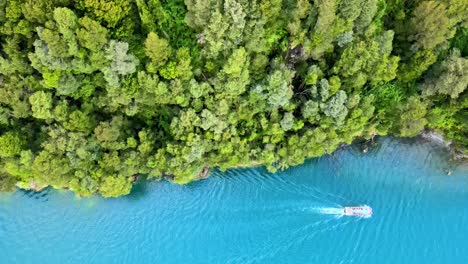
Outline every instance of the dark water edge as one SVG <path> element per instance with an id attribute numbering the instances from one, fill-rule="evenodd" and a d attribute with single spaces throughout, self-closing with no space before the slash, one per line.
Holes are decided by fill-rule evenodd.
<path id="1" fill-rule="evenodd" d="M 361 153 L 363 157 L 369 153 L 367 152 L 376 152 L 380 149 L 379 142 L 383 139 L 388 139 L 410 147 L 421 144 L 429 144 L 436 150 L 441 159 L 447 161 L 443 172 L 450 175 L 455 168 L 460 167 L 466 167 L 467 165 L 465 160 L 457 160 L 453 158 L 453 150 L 448 142 L 438 139 L 432 139 L 426 136 L 419 136 L 411 138 L 401 138 L 390 136 L 375 136 L 372 140 L 360 139 L 356 139 L 352 144 L 348 145 L 344 144 L 332 153 L 323 155 L 322 157 L 312 158 L 306 159 L 305 163 L 324 157 L 332 157 L 341 151 L 347 151 L 350 149 L 356 153 Z M 159 181 L 167 181 L 173 183 L 170 179 L 166 178 L 160 179 L 150 179 L 148 180 L 146 175 L 139 175 L 136 179 L 132 186 L 131 192 L 127 195 L 118 197 L 116 198 L 127 197 L 129 198 L 134 196 L 137 199 L 146 193 L 148 188 L 146 187 L 149 182 Z M 205 176 L 185 185 L 195 184 L 198 181 L 207 179 L 213 174 L 212 172 L 220 173 L 221 171 L 216 168 L 211 168 L 209 172 L 205 173 Z M 31 192 L 48 192 L 55 189 L 50 186 L 38 190 L 18 188 L 16 191 Z M 228 171 L 246 168 L 259 168 L 268 174 L 263 165 L 257 165 L 250 167 L 234 168 L 228 169 Z M 67 189 L 62 189 L 59 191 L 67 191 Z M 105 198 L 108 199 L 116 199 L 114 198 Z M 303 164 L 297 165 L 302 166 Z"/>
<path id="2" fill-rule="evenodd" d="M 359 156 L 371 155 L 373 153 L 377 153 L 381 147 L 379 141 L 388 139 L 397 143 L 410 147 L 418 146 L 422 144 L 431 146 L 436 154 L 444 164 L 439 169 L 442 173 L 451 175 L 454 170 L 467 167 L 467 164 L 462 161 L 453 159 L 453 154 L 450 144 L 445 141 L 436 140 L 432 140 L 426 137 L 420 136 L 409 138 L 402 138 L 390 136 L 375 136 L 372 140 L 360 139 L 356 139 L 351 145 L 343 145 L 341 146 L 331 154 L 326 154 L 321 157 L 306 159 L 305 163 L 298 166 L 302 166 L 306 164 L 322 158 L 332 158 L 342 152 L 350 151 Z M 144 175 L 135 182 L 129 195 L 122 197 L 127 197 L 132 199 L 133 195 L 137 199 L 145 195 L 148 191 L 147 185 L 153 181 L 166 181 L 165 179 L 159 180 L 148 180 Z M 202 178 L 196 181 L 191 182 L 185 185 L 196 185 L 198 181 L 202 181 L 208 179 L 213 175 L 219 174 L 224 172 L 216 168 L 212 168 L 207 178 Z M 259 169 L 265 174 L 270 174 L 263 165 L 250 167 L 232 168 L 226 171 L 248 169 Z M 291 169 L 297 166 L 293 166 L 287 169 Z"/>

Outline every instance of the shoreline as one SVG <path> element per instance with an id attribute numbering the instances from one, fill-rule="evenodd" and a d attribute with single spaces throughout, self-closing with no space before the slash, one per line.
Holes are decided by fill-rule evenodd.
<path id="1" fill-rule="evenodd" d="M 428 140 L 428 141 L 441 144 L 449 148 L 452 146 L 453 142 L 452 140 L 449 141 L 445 139 L 443 135 L 434 130 L 428 129 L 424 130 L 418 135 L 423 139 Z"/>
<path id="2" fill-rule="evenodd" d="M 432 129 L 425 129 L 416 136 L 408 139 L 418 140 L 419 139 L 426 142 L 431 142 L 445 147 L 450 152 L 451 160 L 457 164 L 468 164 L 468 154 L 463 149 L 455 147 L 452 140 L 449 141 L 445 139 L 443 135 Z M 382 136 L 375 134 L 371 138 L 367 139 L 363 137 L 356 138 L 351 144 L 341 143 L 334 152 L 345 147 L 354 145 L 360 147 L 360 151 L 365 155 L 376 142 L 375 137 L 391 137 L 395 139 L 403 139 L 400 137 L 394 137 L 390 135 Z M 32 179 L 28 182 L 17 182 L 16 187 L 23 190 L 32 190 L 36 192 L 40 192 L 45 189 L 53 186 L 49 185 L 40 185 Z M 202 170 L 188 183 L 197 181 L 209 178 L 214 167 L 204 166 Z M 253 162 L 250 164 L 240 164 L 227 168 L 230 169 L 253 168 L 265 165 L 258 162 Z M 132 185 L 135 184 L 142 175 L 133 175 L 131 178 Z M 161 178 L 168 181 L 168 182 L 175 183 L 171 177 L 167 177 L 171 174 L 165 174 Z M 59 189 L 65 190 L 69 190 L 69 187 L 61 188 Z M 450 171 L 446 174 L 451 175 Z"/>
<path id="3" fill-rule="evenodd" d="M 455 162 L 463 164 L 468 164 L 468 154 L 465 149 L 462 148 L 457 146 L 453 140 L 448 140 L 440 133 L 435 130 L 431 129 L 424 129 L 419 135 L 421 138 L 430 142 L 441 145 L 445 147 L 449 150 L 452 160 Z"/>
<path id="4" fill-rule="evenodd" d="M 424 141 L 442 145 L 447 148 L 450 153 L 451 159 L 456 163 L 464 164 L 468 164 L 468 154 L 462 149 L 455 146 L 453 140 L 446 140 L 444 136 L 440 133 L 432 129 L 423 129 L 417 136 L 408 138 L 411 139 L 418 140 L 418 138 Z M 354 140 L 352 144 L 341 143 L 337 149 L 334 152 L 338 150 L 347 146 L 356 145 L 362 145 L 361 152 L 365 154 L 368 152 L 370 148 L 376 142 L 375 138 L 382 137 L 387 137 L 390 135 L 382 136 L 377 134 L 373 134 L 369 139 L 363 137 L 359 137 Z M 194 181 L 205 179 L 209 177 L 211 170 L 215 167 L 209 167 L 205 166 L 201 172 L 194 179 Z M 248 165 L 244 164 L 240 164 L 227 169 L 252 168 L 261 166 L 265 165 L 257 162 L 253 162 L 252 164 Z M 402 139 L 402 137 L 397 137 L 389 136 L 398 139 Z"/>

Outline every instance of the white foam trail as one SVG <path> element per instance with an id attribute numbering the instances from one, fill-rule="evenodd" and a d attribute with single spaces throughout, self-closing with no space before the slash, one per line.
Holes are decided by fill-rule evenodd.
<path id="1" fill-rule="evenodd" d="M 319 208 L 314 208 L 314 212 L 315 211 L 320 214 L 330 215 L 334 215 L 338 217 L 340 217 L 344 215 L 344 209 L 341 207 L 317 207 Z"/>

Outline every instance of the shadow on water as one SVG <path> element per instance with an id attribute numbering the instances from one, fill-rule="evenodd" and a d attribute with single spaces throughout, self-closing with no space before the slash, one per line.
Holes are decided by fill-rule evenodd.
<path id="1" fill-rule="evenodd" d="M 446 145 L 436 142 L 432 142 L 422 137 L 408 138 L 397 138 L 389 136 L 383 137 L 377 136 L 371 140 L 357 139 L 351 144 L 343 146 L 330 154 L 326 154 L 321 157 L 307 159 L 304 164 L 308 166 L 318 164 L 325 160 L 331 166 L 337 170 L 342 164 L 342 155 L 350 152 L 355 156 L 359 156 L 374 155 L 383 150 L 389 141 L 396 141 L 400 145 L 410 148 L 420 147 L 423 145 L 430 145 L 432 152 L 436 152 L 439 160 L 442 165 L 440 169 L 445 174 L 457 169 L 457 164 L 450 161 L 450 152 Z M 274 174 L 268 172 L 264 166 L 259 166 L 252 168 L 237 168 L 229 169 L 224 172 L 217 168 L 211 170 L 209 180 L 219 179 L 225 181 L 238 180 L 243 178 L 260 182 L 269 178 L 275 178 Z M 132 201 L 137 201 L 145 197 L 151 190 L 150 185 L 156 180 L 148 179 L 146 175 L 141 175 L 133 185 L 130 194 L 122 198 Z M 51 186 L 40 191 L 19 189 L 16 191 L 27 197 L 46 202 L 48 201 L 49 193 L 54 190 Z M 194 190 L 206 184 L 205 179 L 182 185 L 188 190 Z M 3 194 L 3 200 L 6 200 L 7 195 Z M 255 178 L 251 179 L 253 173 Z"/>
<path id="2" fill-rule="evenodd" d="M 54 190 L 53 189 L 52 187 L 48 187 L 38 191 L 32 190 L 28 190 L 18 189 L 19 192 L 23 194 L 22 195 L 29 197 L 27 198 L 32 198 L 38 200 L 42 202 L 47 202 L 49 198 L 49 193 Z"/>
<path id="3" fill-rule="evenodd" d="M 187 189 L 192 190 L 196 189 L 205 184 L 207 183 L 205 181 L 208 179 L 199 179 L 201 180 L 194 181 L 184 185 L 181 185 L 182 187 Z M 209 179 L 212 179 L 218 176 L 219 175 L 215 174 L 211 173 L 209 177 Z M 170 183 L 173 184 L 177 184 L 175 183 Z"/>
<path id="4" fill-rule="evenodd" d="M 337 171 L 343 164 L 342 156 L 350 152 L 355 156 L 361 156 L 374 155 L 386 149 L 388 141 L 396 141 L 400 145 L 406 146 L 408 148 L 412 148 L 430 145 L 431 152 L 437 153 L 438 159 L 442 165 L 439 169 L 445 174 L 457 169 L 458 165 L 450 161 L 450 152 L 446 145 L 429 141 L 421 137 L 409 138 L 395 138 L 390 136 L 384 137 L 377 136 L 371 140 L 357 139 L 352 144 L 343 146 L 331 154 L 327 154 L 322 157 L 307 159 L 304 164 L 308 166 L 318 164 L 325 161 Z M 253 168 L 237 168 L 229 169 L 224 172 L 217 168 L 213 168 L 210 173 L 209 180 L 232 181 L 236 181 L 240 180 L 241 185 L 243 180 L 261 182 L 270 178 L 276 178 L 275 174 L 269 173 L 264 166 L 258 166 Z M 131 201 L 138 201 L 145 197 L 153 189 L 149 186 L 156 180 L 148 179 L 146 175 L 138 176 L 138 180 L 133 184 L 130 194 L 121 198 Z M 47 187 L 38 192 L 34 190 L 17 189 L 17 192 L 24 196 L 44 202 L 48 201 L 50 192 L 55 190 L 51 187 Z M 207 184 L 204 179 L 181 186 L 187 190 L 193 191 Z M 3 194 L 3 201 L 7 200 L 7 195 Z M 294 169 L 292 166 L 289 170 Z M 277 173 L 281 174 L 282 170 Z"/>
<path id="5" fill-rule="evenodd" d="M 446 173 L 453 170 L 463 164 L 452 159 L 453 157 L 450 147 L 444 141 L 432 140 L 419 136 L 408 138 L 401 138 L 390 136 L 377 136 L 370 140 L 357 139 L 351 144 L 343 147 L 331 154 L 332 158 L 336 157 L 337 158 L 343 153 L 350 151 L 353 155 L 358 156 L 375 155 L 389 147 L 401 146 L 408 150 L 423 149 L 430 154 L 435 156 L 440 163 L 444 165 L 442 170 Z M 389 145 L 388 142 L 394 142 L 398 144 Z"/>
<path id="6" fill-rule="evenodd" d="M 149 190 L 148 185 L 151 184 L 152 180 L 148 180 L 146 176 L 140 176 L 137 181 L 133 184 L 131 191 L 129 195 L 124 196 L 125 199 L 132 201 L 137 201 L 143 198 L 148 194 Z"/>
<path id="7" fill-rule="evenodd" d="M 379 151 L 381 147 L 381 142 L 380 137 L 377 137 L 377 136 L 370 140 L 360 139 L 355 140 L 352 144 L 345 147 L 344 150 L 346 151 L 351 150 L 353 154 L 360 154 L 375 153 Z"/>

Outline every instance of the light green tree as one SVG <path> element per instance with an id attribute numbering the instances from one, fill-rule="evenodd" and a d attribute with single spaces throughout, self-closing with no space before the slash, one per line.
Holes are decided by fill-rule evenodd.
<path id="1" fill-rule="evenodd" d="M 52 118 L 51 107 L 52 109 L 52 96 L 50 93 L 42 91 L 38 91 L 33 94 L 29 97 L 29 102 L 30 102 L 33 114 L 33 117 L 40 119 L 48 119 Z"/>

